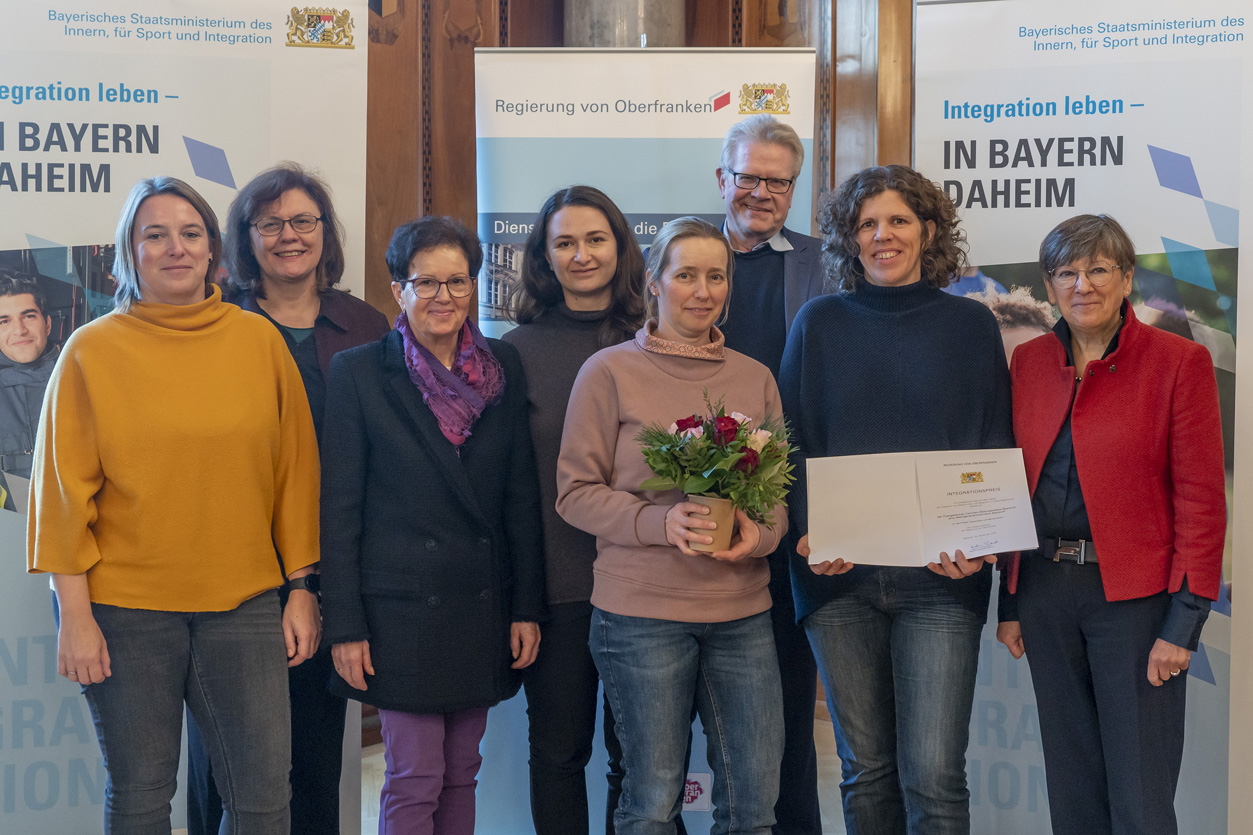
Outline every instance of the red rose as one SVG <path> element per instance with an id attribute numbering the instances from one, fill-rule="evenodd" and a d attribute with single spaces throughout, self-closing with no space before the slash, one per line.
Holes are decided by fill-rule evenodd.
<path id="1" fill-rule="evenodd" d="M 694 413 L 693 415 L 679 419 L 675 422 L 676 432 L 681 432 L 700 427 L 702 422 Z"/>
<path id="2" fill-rule="evenodd" d="M 741 471 L 750 474 L 756 469 L 760 461 L 757 451 L 747 447 L 744 451 L 743 457 L 738 460 L 734 467 L 735 470 Z"/>
<path id="3" fill-rule="evenodd" d="M 725 416 L 719 416 L 714 418 L 714 441 L 720 445 L 725 445 L 734 440 L 738 432 L 739 426 L 739 422 L 733 418 Z"/>

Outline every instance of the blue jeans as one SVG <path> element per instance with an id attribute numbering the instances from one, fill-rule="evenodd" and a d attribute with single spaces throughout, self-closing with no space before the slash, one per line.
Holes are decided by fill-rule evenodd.
<path id="1" fill-rule="evenodd" d="M 657 835 L 674 832 L 685 783 L 684 764 L 694 701 L 707 736 L 708 760 L 713 770 L 714 835 L 749 833 L 767 835 L 774 821 L 783 738 L 780 683 L 769 612 L 725 623 L 691 623 L 618 615 L 594 609 L 589 643 L 615 718 L 625 774 L 614 826 L 617 835 Z"/>
<path id="2" fill-rule="evenodd" d="M 943 584 L 960 582 L 934 575 L 924 568 L 861 568 L 853 585 L 804 620 L 836 725 L 836 741 L 843 765 L 841 786 L 847 835 L 969 835 L 969 804 L 965 760 L 977 665 L 980 632 L 985 619 L 957 601 Z"/>
<path id="3" fill-rule="evenodd" d="M 163 612 L 93 604 L 93 613 L 106 641 L 113 674 L 103 682 L 81 688 L 92 714 L 107 772 L 104 825 L 106 835 L 169 835 L 171 802 L 175 793 L 184 701 L 203 733 L 225 810 L 221 831 L 225 835 L 287 835 L 289 828 L 290 715 L 287 688 L 286 654 L 276 592 L 266 592 L 227 612 Z"/>

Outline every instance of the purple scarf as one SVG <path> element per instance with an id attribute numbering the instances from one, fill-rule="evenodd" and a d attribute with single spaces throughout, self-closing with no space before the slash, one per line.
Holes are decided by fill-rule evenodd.
<path id="1" fill-rule="evenodd" d="M 459 447 L 471 433 L 471 428 L 486 407 L 500 401 L 504 388 L 504 374 L 499 362 L 492 353 L 481 333 L 468 317 L 459 334 L 459 347 L 450 371 L 415 338 L 404 310 L 396 319 L 395 326 L 402 336 L 406 363 L 410 378 L 437 419 L 441 432 L 454 446 Z"/>

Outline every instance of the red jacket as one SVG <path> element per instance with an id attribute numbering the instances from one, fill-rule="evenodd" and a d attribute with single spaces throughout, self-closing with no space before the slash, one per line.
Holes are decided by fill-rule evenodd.
<path id="1" fill-rule="evenodd" d="M 1190 592 L 1216 600 L 1219 591 L 1226 522 L 1223 452 L 1217 386 L 1209 353 L 1203 346 L 1138 322 L 1128 304 L 1117 348 L 1107 358 L 1089 363 L 1074 401 L 1072 422 L 1074 452 L 1106 597 L 1110 601 L 1133 599 L 1179 589 L 1186 576 Z M 1016 348 L 1011 364 L 1015 437 L 1023 452 L 1029 489 L 1034 494 L 1044 461 L 1064 423 L 1075 387 L 1075 372 L 1057 335 L 1048 333 Z M 1007 571 L 1010 592 L 1016 591 L 1017 561 L 1010 560 Z"/>

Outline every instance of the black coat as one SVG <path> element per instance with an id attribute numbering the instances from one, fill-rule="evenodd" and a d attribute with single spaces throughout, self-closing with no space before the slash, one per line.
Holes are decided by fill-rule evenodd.
<path id="1" fill-rule="evenodd" d="M 505 385 L 502 401 L 485 409 L 458 455 L 407 373 L 400 334 L 393 330 L 378 342 L 339 353 L 331 363 L 322 449 L 322 596 L 324 643 L 368 640 L 375 675 L 366 677 L 367 691 L 354 690 L 339 676 L 332 677 L 331 691 L 386 709 L 430 714 L 491 705 L 515 695 L 519 685 L 508 644 L 511 622 L 542 620 L 544 586 L 539 491 L 528 421 L 525 377 L 516 348 L 502 342 L 487 340 L 504 369 Z"/>

